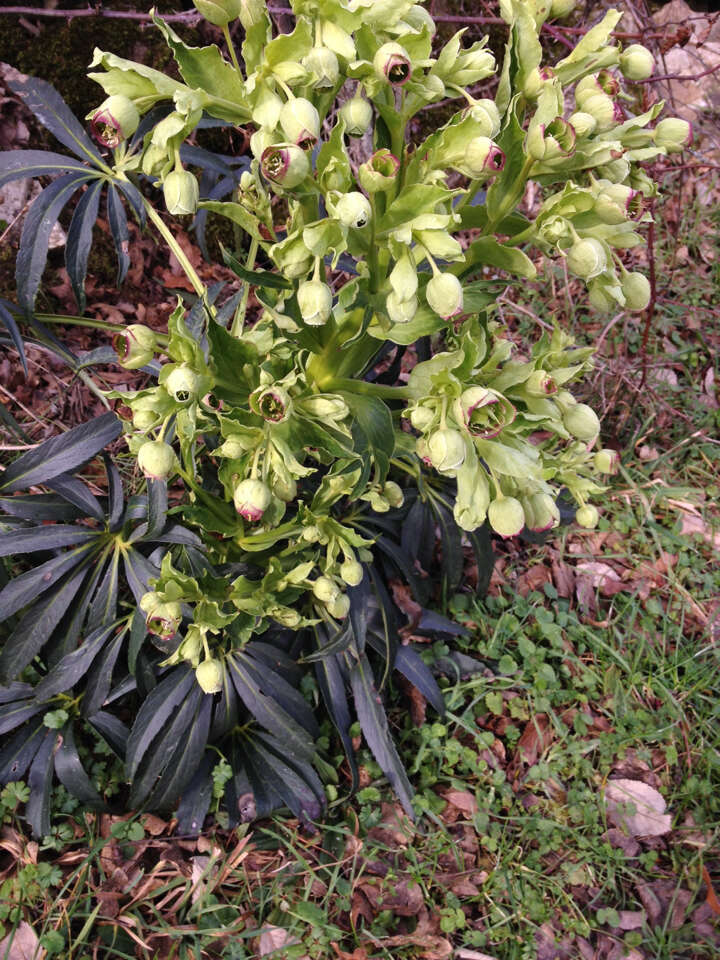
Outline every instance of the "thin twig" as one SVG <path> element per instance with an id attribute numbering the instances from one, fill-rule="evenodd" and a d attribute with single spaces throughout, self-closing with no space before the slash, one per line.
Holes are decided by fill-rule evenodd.
<path id="1" fill-rule="evenodd" d="M 649 223 L 647 248 L 648 252 L 649 276 L 651 294 L 646 316 L 641 348 L 642 366 L 642 373 L 640 382 L 638 386 L 638 393 L 644 388 L 646 382 L 648 366 L 647 361 L 647 349 L 651 324 L 653 317 L 657 295 L 655 261 L 655 249 L 654 245 L 655 235 L 655 225 L 654 220 Z"/>

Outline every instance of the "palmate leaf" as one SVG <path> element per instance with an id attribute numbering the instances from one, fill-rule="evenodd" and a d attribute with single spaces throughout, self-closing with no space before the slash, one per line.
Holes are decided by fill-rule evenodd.
<path id="1" fill-rule="evenodd" d="M 0 477 L 0 491 L 11 492 L 46 482 L 78 468 L 92 458 L 105 446 L 119 435 L 122 429 L 120 420 L 112 413 L 108 413 L 48 440 L 16 459 Z"/>
<path id="2" fill-rule="evenodd" d="M 85 169 L 82 173 L 71 173 L 60 176 L 41 192 L 31 205 L 25 218 L 16 263 L 16 282 L 18 294 L 18 303 L 27 315 L 32 314 L 39 285 L 46 264 L 50 235 L 61 211 L 73 195 L 82 185 L 96 178 L 96 174 Z"/>
<path id="3" fill-rule="evenodd" d="M 0 152 L 0 187 L 8 182 L 19 179 L 29 179 L 45 175 L 56 175 L 70 171 L 77 175 L 89 177 L 93 175 L 91 170 L 83 163 L 63 155 L 47 151 L 31 150 Z"/>
<path id="4" fill-rule="evenodd" d="M 80 123 L 57 91 L 47 82 L 37 78 L 21 76 L 7 81 L 8 87 L 21 97 L 25 104 L 48 130 L 65 146 L 82 159 L 86 159 L 95 164 L 102 164 L 102 159 L 97 149 Z"/>

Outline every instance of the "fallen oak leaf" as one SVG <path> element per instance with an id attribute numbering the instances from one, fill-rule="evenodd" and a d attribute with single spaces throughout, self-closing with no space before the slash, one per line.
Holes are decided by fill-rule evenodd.
<path id="1" fill-rule="evenodd" d="M 703 880 L 707 888 L 706 902 L 714 914 L 720 915 L 720 902 L 719 902 L 712 883 L 710 875 L 705 865 L 703 865 L 702 870 Z"/>

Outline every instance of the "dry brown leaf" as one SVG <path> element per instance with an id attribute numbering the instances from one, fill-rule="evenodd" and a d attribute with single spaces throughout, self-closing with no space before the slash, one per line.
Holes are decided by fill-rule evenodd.
<path id="1" fill-rule="evenodd" d="M 476 798 L 471 792 L 451 789 L 443 793 L 443 797 L 451 804 L 462 812 L 470 816 L 474 816 L 478 810 Z"/>
<path id="2" fill-rule="evenodd" d="M 0 943 L 0 957 L 4 960 L 42 960 L 46 953 L 39 945 L 39 939 L 32 927 L 26 921 L 21 921 L 14 933 L 8 934 Z"/>
<path id="3" fill-rule="evenodd" d="M 280 951 L 287 947 L 294 946 L 300 943 L 298 939 L 292 935 L 284 928 L 275 926 L 268 926 L 263 930 L 258 939 L 258 952 L 260 957 L 274 955 L 280 960 L 284 960 L 283 955 Z M 299 960 L 309 960 L 306 954 Z"/>
<path id="4" fill-rule="evenodd" d="M 672 823 L 672 816 L 665 813 L 666 807 L 665 800 L 657 790 L 642 781 L 625 779 L 607 781 L 604 792 L 604 800 L 606 805 L 608 820 L 625 831 L 631 836 L 639 837 L 648 836 L 662 836 L 670 831 Z M 635 808 L 634 814 L 627 809 L 629 803 Z"/>
<path id="5" fill-rule="evenodd" d="M 720 530 L 713 530 L 703 519 L 699 514 L 695 513 L 684 512 L 681 521 L 681 534 L 686 535 L 691 535 L 696 534 L 702 536 L 704 540 L 713 545 L 716 549 L 720 549 Z"/>

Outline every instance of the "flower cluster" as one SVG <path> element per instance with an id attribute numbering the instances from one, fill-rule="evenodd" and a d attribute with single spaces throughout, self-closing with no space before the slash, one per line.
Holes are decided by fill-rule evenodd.
<path id="1" fill-rule="evenodd" d="M 643 111 L 634 83 L 652 75 L 653 57 L 636 43 L 623 49 L 611 39 L 621 14 L 611 9 L 562 61 L 544 66 L 538 34 L 545 16 L 566 14 L 573 4 L 510 0 L 501 6 L 512 32 L 495 99 L 473 97 L 467 89 L 495 73 L 496 64 L 484 41 L 466 46 L 463 29 L 437 50 L 434 22 L 423 6 L 410 0 L 293 0 L 294 30 L 275 36 L 262 0 L 194 0 L 199 11 L 220 29 L 239 17 L 244 31 L 241 66 L 231 46 L 229 63 L 216 47 L 192 48 L 156 17 L 178 63 L 182 81 L 98 50 L 93 76 L 110 96 L 92 117 L 97 136 L 120 157 L 125 177 L 152 176 L 173 215 L 205 209 L 227 216 L 247 234 L 247 249 L 228 261 L 255 291 L 261 311 L 249 321 L 247 289 L 223 314 L 195 275 L 200 302 L 190 318 L 179 305 L 163 342 L 144 326 L 132 323 L 115 340 L 118 362 L 132 370 L 163 358 L 157 386 L 118 395 L 131 412 L 126 423 L 128 443 L 149 483 L 181 480 L 187 495 L 182 511 L 236 574 L 188 576 L 165 563 L 153 593 L 143 600 L 148 630 L 167 641 L 186 622 L 167 662 L 191 662 L 204 691 L 222 686 L 224 654 L 275 623 L 294 629 L 323 622 L 336 629 L 351 609 L 346 589 L 359 585 L 373 556 L 371 539 L 357 530 L 356 517 L 401 509 L 408 484 L 436 484 L 453 492 L 455 521 L 468 532 L 487 522 L 501 536 L 549 529 L 560 523 L 559 492 L 564 489 L 577 503 L 577 522 L 591 528 L 599 516 L 588 500 L 603 491 L 597 480 L 618 467 L 614 452 L 596 448 L 601 425 L 591 407 L 577 401 L 568 387 L 588 369 L 591 354 L 556 329 L 519 357 L 493 317 L 493 288 L 480 277 L 485 266 L 527 279 L 537 272 L 524 247 L 564 261 L 569 272 L 586 283 L 593 308 L 643 310 L 651 295 L 646 277 L 623 266 L 622 252 L 640 243 L 655 186 L 638 164 L 688 145 L 692 132 L 684 120 L 659 119 L 662 103 Z M 251 162 L 228 203 L 203 197 L 179 150 L 204 116 L 250 128 Z M 366 376 L 382 352 L 431 337 L 436 353 L 410 370 L 408 382 L 381 384 Z M 418 145 L 407 142 L 407 125 L 423 107 L 446 98 L 458 99 L 458 113 Z M 516 210 L 531 179 L 542 190 L 542 206 L 532 220 Z M 139 129 L 131 148 L 121 142 L 137 130 L 139 117 L 164 102 L 162 118 Z M 372 132 L 361 163 L 351 161 L 350 141 Z"/>

